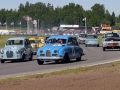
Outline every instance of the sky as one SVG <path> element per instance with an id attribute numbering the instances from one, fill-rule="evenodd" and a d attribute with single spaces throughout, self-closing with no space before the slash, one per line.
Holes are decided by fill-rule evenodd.
<path id="1" fill-rule="evenodd" d="M 69 3 L 73 3 L 81 5 L 84 9 L 85 10 L 90 10 L 93 5 L 94 7 L 94 4 L 99 3 L 97 4 L 102 4 L 106 7 L 104 8 L 107 9 L 110 13 L 111 15 L 114 10 L 114 12 L 117 17 L 120 13 L 119 7 L 120 5 L 120 0 L 114 0 L 116 1 L 111 0 L 2 0 L 0 3 L 0 9 L 4 9 L 3 8 L 11 10 L 9 9 L 18 9 L 18 7 L 21 3 L 25 5 L 26 2 L 28 1 L 30 3 L 34 4 L 38 2 L 41 2 L 46 4 L 49 3 L 53 5 L 55 7 L 59 6 L 62 7 L 65 5 L 68 5 Z"/>

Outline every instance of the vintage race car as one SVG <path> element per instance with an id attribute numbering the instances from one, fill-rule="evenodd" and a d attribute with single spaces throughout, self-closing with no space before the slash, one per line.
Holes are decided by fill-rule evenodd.
<path id="1" fill-rule="evenodd" d="M 118 37 L 108 37 L 107 39 L 106 37 L 102 43 L 103 51 L 105 51 L 107 49 L 119 49 L 120 51 L 120 38 Z"/>
<path id="2" fill-rule="evenodd" d="M 31 47 L 32 45 L 33 50 L 33 54 L 37 54 L 36 53 L 38 49 L 39 48 L 43 46 L 45 42 L 45 37 L 33 37 L 29 38 L 30 42 Z"/>
<path id="3" fill-rule="evenodd" d="M 106 33 L 103 35 L 103 39 L 111 37 L 119 37 L 119 34 L 117 33 L 111 32 L 113 33 Z"/>
<path id="4" fill-rule="evenodd" d="M 75 59 L 79 61 L 80 61 L 83 54 L 83 49 L 79 46 L 76 38 L 72 36 L 60 35 L 56 36 L 50 36 L 47 40 L 45 45 L 37 50 L 37 56 L 36 54 L 37 58 L 37 61 L 39 65 L 43 64 L 46 60 L 46 62 L 52 61 L 55 61 L 56 63 L 61 62 L 70 62 L 70 59 Z"/>
<path id="5" fill-rule="evenodd" d="M 78 43 L 81 44 L 85 44 L 85 42 L 87 34 L 83 33 L 81 33 L 80 35 L 79 33 L 78 39 Z"/>
<path id="6" fill-rule="evenodd" d="M 87 34 L 87 36 L 85 42 L 85 46 L 87 47 L 91 45 L 91 46 L 95 46 L 99 47 L 99 42 L 98 35 L 96 34 Z"/>
<path id="7" fill-rule="evenodd" d="M 32 60 L 33 56 L 32 46 L 31 48 L 30 44 L 29 39 L 28 39 L 24 37 L 17 37 L 13 38 L 9 38 L 6 42 L 5 47 L 1 49 L 0 54 L 0 59 L 1 63 L 4 63 L 6 61 L 10 61 L 19 60 L 23 61 L 27 59 Z"/>

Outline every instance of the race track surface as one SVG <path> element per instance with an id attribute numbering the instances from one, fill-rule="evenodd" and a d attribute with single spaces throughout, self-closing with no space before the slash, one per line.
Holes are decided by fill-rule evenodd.
<path id="1" fill-rule="evenodd" d="M 120 51 L 118 50 L 109 50 L 104 52 L 103 50 L 102 52 L 102 47 L 85 47 L 85 45 L 80 45 L 83 49 L 85 54 L 82 58 L 82 60 L 78 62 L 79 61 L 73 60 L 69 63 L 62 64 L 64 63 L 57 64 L 53 62 L 45 63 L 43 64 L 45 65 L 38 65 L 36 60 L 36 56 L 35 55 L 33 61 L 17 62 L 6 62 L 3 64 L 0 63 L 0 78 L 14 77 L 27 75 L 30 74 L 37 74 L 41 73 L 54 71 L 59 70 L 71 68 L 86 66 L 88 66 L 100 64 L 107 63 L 112 61 L 119 60 L 120 58 Z"/>

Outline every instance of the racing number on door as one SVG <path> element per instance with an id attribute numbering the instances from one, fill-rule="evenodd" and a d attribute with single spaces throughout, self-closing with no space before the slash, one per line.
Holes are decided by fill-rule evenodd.
<path id="1" fill-rule="evenodd" d="M 74 46 L 71 46 L 72 51 L 72 55 L 75 56 L 75 50 Z"/>

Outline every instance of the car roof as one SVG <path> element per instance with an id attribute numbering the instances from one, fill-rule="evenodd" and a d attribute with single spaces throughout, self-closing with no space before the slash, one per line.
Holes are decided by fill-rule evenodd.
<path id="1" fill-rule="evenodd" d="M 25 37 L 13 37 L 8 39 L 9 40 L 16 40 L 19 39 L 17 40 L 21 39 L 19 40 L 29 39 Z"/>
<path id="2" fill-rule="evenodd" d="M 98 35 L 96 34 L 86 34 L 89 35 Z"/>
<path id="3" fill-rule="evenodd" d="M 79 35 L 83 34 L 86 35 L 88 34 L 84 33 L 80 33 Z"/>
<path id="4" fill-rule="evenodd" d="M 66 35 L 55 35 L 53 36 L 48 37 L 51 38 L 62 38 L 66 39 L 70 38 L 74 38 L 74 36 Z"/>

